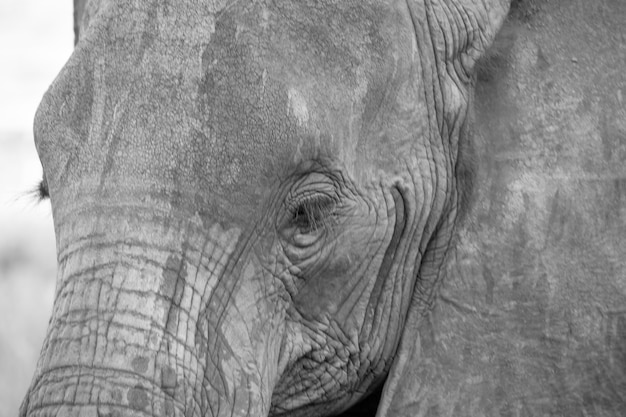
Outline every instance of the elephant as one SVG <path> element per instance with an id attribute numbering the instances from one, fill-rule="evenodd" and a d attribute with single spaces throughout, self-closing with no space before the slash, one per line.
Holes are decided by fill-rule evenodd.
<path id="1" fill-rule="evenodd" d="M 50 201 L 57 241 L 58 275 L 52 316 L 33 380 L 20 411 L 21 416 L 447 416 L 624 415 L 626 411 L 626 264 L 623 160 L 626 144 L 622 98 L 625 74 L 603 71 L 624 59 L 624 6 L 617 0 L 600 2 L 473 0 L 168 0 L 152 1 L 74 0 L 76 49 L 41 101 L 34 123 L 35 141 L 44 172 L 39 192 Z"/>

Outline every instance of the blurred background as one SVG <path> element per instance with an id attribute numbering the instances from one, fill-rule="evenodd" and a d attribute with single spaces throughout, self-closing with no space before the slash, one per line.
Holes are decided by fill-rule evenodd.
<path id="1" fill-rule="evenodd" d="M 41 168 L 33 142 L 32 121 L 40 99 L 71 53 L 73 44 L 72 0 L 1 0 L 0 5 L 0 417 L 14 417 L 32 376 L 51 310 L 55 282 L 56 256 L 50 204 L 46 201 L 38 203 L 32 191 L 41 177 Z"/>

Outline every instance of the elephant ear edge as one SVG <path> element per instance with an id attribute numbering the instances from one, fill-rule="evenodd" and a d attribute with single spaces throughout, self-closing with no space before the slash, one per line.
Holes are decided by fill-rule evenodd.
<path id="1" fill-rule="evenodd" d="M 413 18 L 421 21 L 431 29 L 434 45 L 445 45 L 445 53 L 440 58 L 447 62 L 451 62 L 459 60 L 465 71 L 469 74 L 474 70 L 476 62 L 480 59 L 491 44 L 506 18 L 513 0 L 407 0 L 414 15 Z"/>
<path id="2" fill-rule="evenodd" d="M 511 0 L 407 0 L 415 26 L 423 25 L 430 30 L 436 59 L 463 71 L 468 88 L 472 88 L 475 78 L 476 64 L 490 46 L 505 20 L 509 11 Z M 438 366 L 430 366 L 438 359 L 425 357 L 423 343 L 432 344 L 432 340 L 421 340 L 431 338 L 429 334 L 424 335 L 424 328 L 429 328 L 433 323 L 424 326 L 424 321 L 430 320 L 424 309 L 423 300 L 416 292 L 412 298 L 411 305 L 407 314 L 399 344 L 383 389 L 376 416 L 381 417 L 424 415 L 426 411 L 445 397 L 454 403 L 454 392 L 435 392 L 430 385 L 440 378 L 431 372 Z M 421 261 L 433 263 L 428 267 L 437 271 L 444 271 L 447 256 L 429 256 L 428 249 Z M 454 204 L 462 204 L 462 199 L 453 199 Z M 439 380 L 438 386 L 446 386 L 445 382 Z M 442 236 L 434 236 L 433 239 L 440 240 Z M 449 218 L 447 222 L 455 222 L 454 218 Z M 450 210 L 457 215 L 458 210 Z M 443 227 L 440 231 L 451 229 Z M 434 395 L 441 398 L 429 398 Z"/>
<path id="3" fill-rule="evenodd" d="M 469 24 L 475 23 L 475 27 L 469 31 L 468 40 L 461 51 L 461 60 L 466 71 L 474 71 L 476 63 L 484 54 L 491 45 L 496 35 L 499 31 L 505 20 L 509 12 L 510 7 L 513 0 L 458 0 L 460 11 L 464 12 L 469 19 L 464 19 L 462 24 L 457 25 L 461 27 L 460 31 Z M 454 1 L 443 0 L 441 3 L 453 4 Z"/>

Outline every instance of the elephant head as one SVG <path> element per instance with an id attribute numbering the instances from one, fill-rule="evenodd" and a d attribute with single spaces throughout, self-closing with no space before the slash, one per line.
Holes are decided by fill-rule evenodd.
<path id="1" fill-rule="evenodd" d="M 419 351 L 416 326 L 434 303 L 446 256 L 472 177 L 469 136 L 475 62 L 491 42 L 509 8 L 502 0 L 316 1 L 139 1 L 94 0 L 76 4 L 76 50 L 43 99 L 35 119 L 35 141 L 44 169 L 43 191 L 50 197 L 57 240 L 59 273 L 52 317 L 34 378 L 21 410 L 21 416 L 120 415 L 197 416 L 332 415 L 343 412 L 369 396 L 379 416 L 406 414 L 416 399 L 405 389 Z"/>

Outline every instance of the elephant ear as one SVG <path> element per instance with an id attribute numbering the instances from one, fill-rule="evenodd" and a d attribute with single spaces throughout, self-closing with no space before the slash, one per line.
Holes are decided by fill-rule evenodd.
<path id="1" fill-rule="evenodd" d="M 461 382 L 465 376 L 460 368 L 446 363 L 446 356 L 438 354 L 438 346 L 445 345 L 446 332 L 435 332 L 437 317 L 432 314 L 432 306 L 446 269 L 445 262 L 449 259 L 451 250 L 441 250 L 442 246 L 448 247 L 457 219 L 460 205 L 463 199 L 453 195 L 448 203 L 449 208 L 441 220 L 425 254 L 422 259 L 416 284 L 398 348 L 383 389 L 377 412 L 377 417 L 394 416 L 474 415 L 466 410 L 457 410 Z M 509 0 L 409 0 L 408 3 L 419 44 L 432 44 L 432 48 L 420 48 L 420 52 L 428 55 L 423 59 L 427 63 L 432 60 L 439 70 L 433 76 L 441 81 L 453 68 L 455 81 L 464 82 L 469 102 L 472 95 L 469 91 L 473 86 L 476 63 L 491 44 L 507 16 L 509 9 Z M 456 176 L 463 176 L 463 163 L 457 163 Z M 445 106 L 450 104 L 443 103 L 443 114 L 447 113 Z M 467 133 L 468 129 L 461 129 L 461 136 Z M 463 187 L 462 177 L 456 187 Z M 461 138 L 460 154 L 464 152 Z M 441 68 L 446 68 L 447 74 L 443 75 Z"/>
<path id="2" fill-rule="evenodd" d="M 477 69 L 473 129 L 476 164 L 473 203 L 456 227 L 456 239 L 441 270 L 436 304 L 424 312 L 414 304 L 379 406 L 379 416 L 626 416 L 626 210 L 626 146 L 626 72 L 611 70 L 622 67 L 626 57 L 624 45 L 626 2 L 520 1 L 513 2 L 507 21 Z"/>

